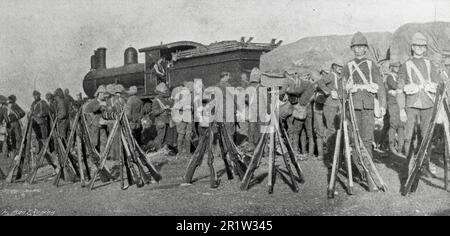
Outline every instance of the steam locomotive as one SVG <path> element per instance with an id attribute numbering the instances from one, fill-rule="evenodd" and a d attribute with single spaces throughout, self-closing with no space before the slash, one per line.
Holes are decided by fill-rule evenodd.
<path id="1" fill-rule="evenodd" d="M 280 45 L 282 41 L 277 42 L 274 38 L 270 43 L 251 43 L 252 38 L 246 41 L 244 37 L 239 41 L 225 41 L 213 43 L 206 46 L 197 42 L 187 41 L 182 41 L 165 44 L 139 49 L 139 52 L 145 54 L 145 63 L 138 63 L 138 51 L 132 47 L 127 48 L 124 53 L 124 65 L 119 67 L 109 68 L 106 67 L 106 48 L 98 48 L 91 57 L 91 68 L 84 78 L 83 83 L 83 88 L 86 95 L 92 98 L 95 92 L 100 85 L 104 85 L 116 83 L 122 84 L 126 88 L 133 86 L 138 87 L 138 96 L 144 100 L 148 100 L 155 96 L 155 90 L 157 83 L 157 79 L 152 69 L 157 61 L 161 58 L 163 58 L 170 62 L 170 66 L 166 69 L 166 80 L 169 87 L 175 87 L 183 84 L 184 81 L 192 81 L 197 78 L 202 79 L 204 86 L 211 86 L 217 84 L 221 72 L 226 71 L 232 74 L 230 82 L 232 86 L 238 86 L 241 73 L 250 73 L 251 69 L 259 66 L 261 55 L 272 50 Z"/>

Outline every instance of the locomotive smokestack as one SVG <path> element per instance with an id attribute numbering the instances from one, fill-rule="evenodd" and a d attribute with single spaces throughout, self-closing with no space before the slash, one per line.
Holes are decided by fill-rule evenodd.
<path id="1" fill-rule="evenodd" d="M 106 48 L 98 48 L 97 51 L 97 69 L 106 69 Z"/>

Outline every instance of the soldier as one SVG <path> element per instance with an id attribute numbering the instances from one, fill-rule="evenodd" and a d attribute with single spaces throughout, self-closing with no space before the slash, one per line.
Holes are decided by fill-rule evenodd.
<path id="1" fill-rule="evenodd" d="M 216 104 L 216 114 L 220 116 L 220 109 L 222 112 L 223 116 L 222 116 L 225 127 L 227 129 L 228 133 L 234 141 L 234 138 L 236 130 L 235 121 L 236 123 L 235 111 L 227 110 L 227 105 L 225 105 L 229 102 L 233 102 L 236 104 L 233 96 L 228 92 L 227 88 L 231 87 L 229 81 L 231 78 L 231 74 L 228 72 L 222 72 L 220 76 L 220 80 L 217 86 L 221 89 L 223 98 L 223 103 L 221 104 Z M 226 101 L 229 99 L 234 99 L 231 101 Z M 233 121 L 229 120 L 231 119 L 235 119 Z M 236 107 L 235 105 L 234 108 Z"/>
<path id="2" fill-rule="evenodd" d="M 71 119 L 73 119 L 75 117 L 76 113 L 75 106 L 75 102 L 74 98 L 70 95 L 70 92 L 68 88 L 67 87 L 64 91 L 64 98 L 67 104 L 68 109 L 68 113 L 69 113 Z"/>
<path id="3" fill-rule="evenodd" d="M 331 72 L 321 80 L 318 83 L 319 88 L 325 93 L 326 99 L 324 104 L 323 113 L 325 118 L 326 126 L 325 138 L 327 146 L 330 147 L 328 150 L 335 150 L 331 147 L 333 147 L 334 141 L 332 138 L 335 134 L 340 125 L 340 102 L 342 91 L 341 75 L 343 67 L 341 63 L 333 63 L 331 67 Z M 332 154 L 332 152 L 328 152 Z"/>
<path id="4" fill-rule="evenodd" d="M 309 79 L 310 73 L 305 73 L 289 85 L 286 91 L 289 97 L 289 101 L 292 105 L 292 115 L 287 118 L 288 132 L 294 151 L 298 155 L 300 154 L 299 147 L 300 136 L 303 130 L 303 136 L 301 141 L 302 151 L 301 159 L 305 160 L 310 157 L 314 157 L 314 144 L 312 128 L 313 127 L 312 120 L 312 112 L 311 101 L 314 95 L 315 90 L 314 85 Z M 307 153 L 306 143 L 307 145 L 306 137 L 309 137 L 309 154 L 305 154 Z"/>
<path id="5" fill-rule="evenodd" d="M 404 91 L 399 102 L 401 120 L 406 120 L 405 133 L 405 154 L 409 156 L 411 149 L 411 142 L 416 124 L 419 123 L 421 136 L 424 137 L 430 123 L 434 104 L 434 96 L 437 86 L 441 79 L 437 72 L 437 68 L 435 66 L 430 60 L 425 58 L 425 54 L 427 50 L 427 39 L 422 33 L 418 32 L 413 36 L 411 44 L 412 57 L 402 64 L 399 72 L 398 87 Z M 423 172 L 427 175 L 436 171 L 430 168 L 429 154 L 427 157 L 427 162 L 428 168 Z"/>
<path id="6" fill-rule="evenodd" d="M 157 82 L 158 84 L 162 83 L 166 83 L 166 72 L 164 64 L 164 58 L 159 58 L 157 62 L 154 65 L 152 69 L 152 71 L 153 75 L 157 78 Z"/>
<path id="7" fill-rule="evenodd" d="M 350 47 L 356 57 L 345 65 L 343 69 L 343 78 L 346 82 L 346 88 L 350 95 L 353 101 L 355 118 L 356 124 L 352 124 L 357 126 L 362 140 L 362 145 L 364 145 L 371 156 L 367 158 L 372 158 L 372 154 L 374 138 L 375 119 L 375 115 L 379 116 L 384 116 L 385 112 L 385 91 L 382 78 L 376 63 L 366 57 L 368 49 L 368 43 L 366 38 L 362 33 L 358 32 L 353 36 Z M 353 161 L 362 175 L 367 174 L 356 155 L 352 155 Z M 375 191 L 378 189 L 372 179 L 366 176 L 369 191 Z M 376 107 L 376 97 L 379 101 L 380 107 Z M 375 114 L 375 109 L 380 111 Z M 356 145 L 353 141 L 352 146 Z"/>
<path id="8" fill-rule="evenodd" d="M 49 106 L 49 113 L 51 118 L 54 119 L 56 116 L 56 112 L 57 108 L 56 101 L 53 94 L 51 93 L 47 93 L 45 97 L 46 97 L 47 102 Z"/>
<path id="9" fill-rule="evenodd" d="M 326 101 L 327 97 L 324 91 L 319 86 L 328 74 L 325 70 L 320 71 L 321 78 L 315 82 L 316 92 L 314 98 L 314 104 L 313 108 L 314 114 L 313 119 L 314 131 L 316 135 L 316 139 L 318 154 L 317 159 L 319 160 L 323 159 L 324 155 L 324 147 L 325 149 L 324 143 L 326 140 L 326 130 L 323 117 L 324 111 L 324 105 Z"/>
<path id="10" fill-rule="evenodd" d="M 253 151 L 256 146 L 257 145 L 261 135 L 261 131 L 260 130 L 261 124 L 260 117 L 258 117 L 259 112 L 257 112 L 256 115 L 256 121 L 252 120 L 251 119 L 248 123 L 248 140 L 249 146 L 248 150 Z M 264 103 L 265 103 L 265 101 L 261 101 L 258 97 L 259 92 L 258 91 L 261 86 L 261 73 L 259 69 L 257 68 L 253 68 L 250 75 L 249 86 L 257 88 L 256 89 L 256 97 L 249 98 L 249 107 L 252 106 L 258 106 L 257 111 L 259 111 L 259 104 Z"/>
<path id="11" fill-rule="evenodd" d="M 11 94 L 8 98 L 7 113 L 7 120 L 6 125 L 8 136 L 8 144 L 9 148 L 12 152 L 13 156 L 16 155 L 21 143 L 22 137 L 22 126 L 20 120 L 26 115 L 22 108 L 16 103 L 16 96 Z"/>
<path id="12" fill-rule="evenodd" d="M 191 151 L 191 143 L 193 131 L 193 109 L 192 111 L 193 103 L 193 89 L 194 85 L 193 82 L 185 82 L 183 87 L 179 87 L 179 93 L 177 99 L 177 104 L 183 105 L 181 107 L 177 106 L 174 106 L 174 109 L 178 109 L 178 113 L 180 116 L 180 121 L 175 123 L 177 132 L 177 142 L 178 154 L 181 156 L 185 155 L 189 155 Z M 187 99 L 184 96 L 190 97 L 189 101 L 183 99 Z M 189 104 L 180 104 L 183 102 L 189 102 Z"/>
<path id="13" fill-rule="evenodd" d="M 351 48 L 355 56 L 343 69 L 343 78 L 347 83 L 347 89 L 352 95 L 356 117 L 355 117 L 363 143 L 372 156 L 372 144 L 374 140 L 375 114 L 375 109 L 379 109 L 375 105 L 375 98 L 378 98 L 380 106 L 379 108 L 382 116 L 384 116 L 386 109 L 385 92 L 383 81 L 376 63 L 366 57 L 368 49 L 368 43 L 366 38 L 362 33 L 358 32 L 353 37 L 351 43 Z"/>
<path id="14" fill-rule="evenodd" d="M 400 156 L 403 150 L 404 142 L 404 123 L 400 119 L 400 111 L 398 103 L 397 98 L 399 94 L 404 92 L 398 88 L 398 73 L 400 66 L 400 62 L 392 62 L 390 65 L 390 71 L 386 77 L 386 88 L 388 93 L 387 98 L 387 103 L 389 118 L 389 129 L 388 133 L 389 139 L 389 148 L 392 154 Z"/>
<path id="15" fill-rule="evenodd" d="M 68 104 L 64 96 L 64 92 L 61 88 L 57 88 L 54 95 L 55 96 L 56 106 L 56 111 L 57 127 L 59 134 L 63 140 L 67 139 L 69 133 L 70 125 L 69 115 Z"/>
<path id="16" fill-rule="evenodd" d="M 170 108 L 169 91 L 165 83 L 159 83 L 156 89 L 157 96 L 154 98 L 152 108 L 152 113 L 155 118 L 155 124 L 157 131 L 157 135 L 154 141 L 154 148 L 159 151 L 164 145 L 165 138 L 167 129 L 169 125 L 170 119 Z"/>
<path id="17" fill-rule="evenodd" d="M 98 88 L 95 94 L 95 98 L 88 101 L 84 106 L 84 112 L 86 115 L 90 138 L 92 144 L 99 152 L 103 153 L 107 140 L 107 122 L 103 119 L 102 115 L 107 109 L 107 100 L 109 95 L 106 90 L 105 86 L 101 85 Z"/>
<path id="18" fill-rule="evenodd" d="M 127 92 L 129 96 L 127 100 L 127 109 L 126 113 L 130 123 L 131 128 L 133 135 L 136 140 L 136 141 L 140 142 L 141 126 L 142 113 L 143 103 L 136 95 L 138 91 L 136 86 L 131 86 Z"/>
<path id="19" fill-rule="evenodd" d="M 44 142 L 48 137 L 49 132 L 48 121 L 50 115 L 49 112 L 49 107 L 47 103 L 39 97 L 42 95 L 37 91 L 33 91 L 33 95 L 34 99 L 33 103 L 31 104 L 30 115 L 30 119 L 32 123 L 32 127 L 34 131 L 39 144 L 39 152 L 41 151 Z"/>
<path id="20" fill-rule="evenodd" d="M 126 100 L 122 97 L 125 90 L 121 84 L 117 84 L 110 87 L 111 95 L 107 108 L 108 112 L 104 113 L 104 119 L 108 120 L 108 129 L 110 134 L 111 134 L 115 121 L 116 123 L 117 116 L 124 108 L 126 104 Z M 113 142 L 111 153 L 111 159 L 115 162 L 118 166 L 120 161 L 123 154 L 122 143 L 120 136 L 120 132 L 118 132 Z"/>

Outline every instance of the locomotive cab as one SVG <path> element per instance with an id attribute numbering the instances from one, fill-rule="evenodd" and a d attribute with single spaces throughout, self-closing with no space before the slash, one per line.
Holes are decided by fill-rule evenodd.
<path id="1" fill-rule="evenodd" d="M 146 96 L 150 97 L 155 95 L 154 92 L 158 82 L 158 79 L 154 70 L 155 65 L 160 58 L 164 59 L 163 66 L 165 70 L 165 77 L 164 79 L 167 83 L 170 88 L 172 86 L 171 75 L 169 71 L 173 65 L 177 60 L 179 53 L 190 50 L 200 50 L 205 49 L 205 46 L 199 43 L 188 41 L 181 41 L 168 44 L 164 44 L 140 49 L 139 52 L 145 54 L 145 61 L 144 82 L 145 92 Z"/>

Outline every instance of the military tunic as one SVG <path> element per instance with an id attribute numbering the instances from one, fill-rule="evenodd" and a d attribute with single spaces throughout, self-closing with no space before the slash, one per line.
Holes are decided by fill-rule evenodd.
<path id="1" fill-rule="evenodd" d="M 400 108 L 401 109 L 405 108 L 407 115 L 407 120 L 405 128 L 405 151 L 407 155 L 410 150 L 410 144 L 413 136 L 414 128 L 417 122 L 419 124 L 422 137 L 424 137 L 426 131 L 430 123 L 433 110 L 434 102 L 432 94 L 426 92 L 421 84 L 423 84 L 419 76 L 412 70 L 409 75 L 407 68 L 407 63 L 413 63 L 417 68 L 426 82 L 439 83 L 441 79 L 437 72 L 437 68 L 428 59 L 422 58 L 417 58 L 413 57 L 406 62 L 402 64 L 399 72 L 398 85 L 399 89 L 404 89 L 406 85 L 413 83 L 421 87 L 420 92 L 413 94 L 404 94 L 404 98 L 405 104 L 399 104 Z"/>
<path id="2" fill-rule="evenodd" d="M 360 135 L 363 143 L 371 155 L 372 153 L 372 145 L 374 141 L 375 117 L 374 108 L 375 110 L 374 99 L 377 98 L 381 107 L 386 107 L 386 99 L 384 86 L 378 66 L 374 61 L 364 58 L 360 59 L 356 58 L 343 67 L 343 77 L 347 83 L 352 83 L 357 86 L 365 85 L 367 80 L 370 84 L 370 80 L 379 87 L 375 95 L 365 89 L 360 89 L 351 95 L 352 96 L 355 112 L 355 118 Z M 366 80 L 366 82 L 358 72 L 350 63 L 355 63 L 363 74 Z"/>

